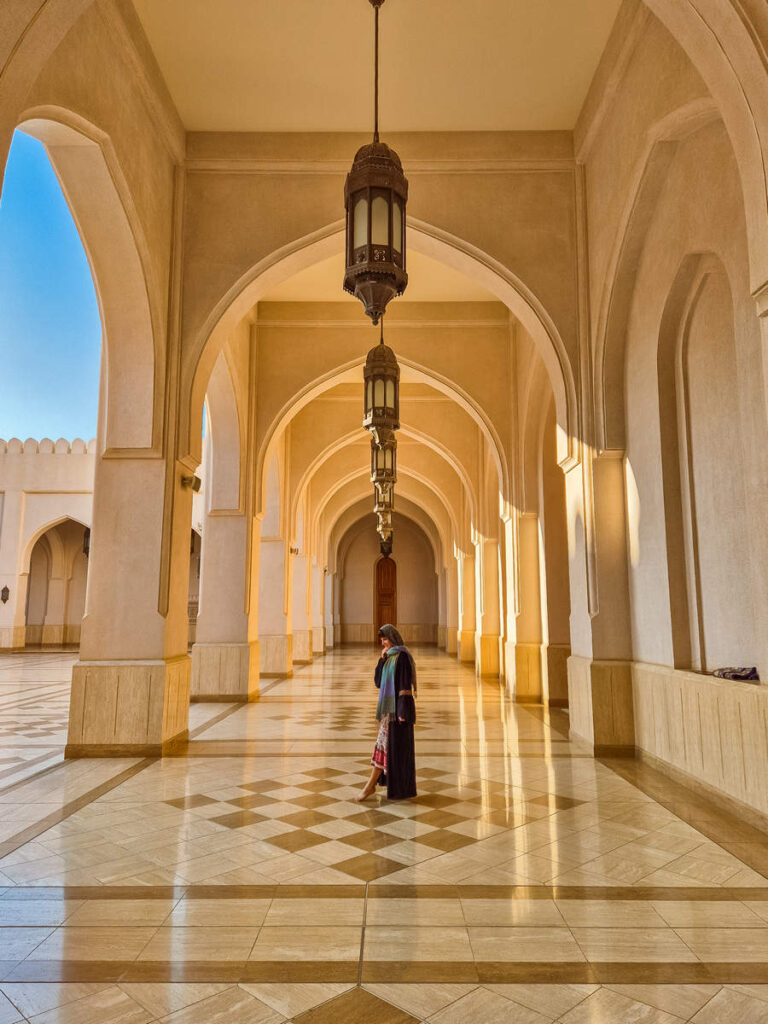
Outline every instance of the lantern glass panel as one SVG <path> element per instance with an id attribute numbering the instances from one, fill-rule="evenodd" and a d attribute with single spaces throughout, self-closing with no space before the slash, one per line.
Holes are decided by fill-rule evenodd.
<path id="1" fill-rule="evenodd" d="M 382 378 L 378 378 L 375 380 L 374 395 L 374 406 L 380 408 L 385 406 L 385 383 Z"/>
<path id="2" fill-rule="evenodd" d="M 357 200 L 354 209 L 353 240 L 353 248 L 356 249 L 367 244 L 368 240 L 368 203 L 366 197 L 362 197 Z"/>
<path id="3" fill-rule="evenodd" d="M 395 382 L 391 379 L 387 379 L 386 384 L 386 407 L 391 410 L 395 410 Z"/>
<path id="4" fill-rule="evenodd" d="M 377 447 L 376 452 L 376 462 L 378 470 L 383 470 L 385 467 L 385 456 L 384 449 Z"/>
<path id="5" fill-rule="evenodd" d="M 389 245 L 389 209 L 387 201 L 384 196 L 376 195 L 372 202 L 372 214 L 371 221 L 372 245 Z"/>
<path id="6" fill-rule="evenodd" d="M 385 451 L 385 467 L 388 471 L 392 469 L 392 450 L 388 447 Z"/>
<path id="7" fill-rule="evenodd" d="M 373 381 L 369 380 L 367 383 L 366 412 L 369 412 L 371 410 L 373 403 Z"/>
<path id="8" fill-rule="evenodd" d="M 400 204 L 397 198 L 395 198 L 393 204 L 392 224 L 393 230 L 393 234 L 392 245 L 395 250 L 400 253 L 402 252 L 402 213 Z"/>

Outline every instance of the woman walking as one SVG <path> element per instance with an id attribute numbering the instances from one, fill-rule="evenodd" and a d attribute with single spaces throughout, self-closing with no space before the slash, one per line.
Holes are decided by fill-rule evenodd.
<path id="1" fill-rule="evenodd" d="M 379 696 L 376 717 L 380 724 L 372 760 L 372 770 L 369 780 L 356 801 L 363 802 L 374 793 L 377 784 L 386 784 L 388 798 L 394 800 L 416 797 L 414 736 L 416 681 L 415 663 L 400 634 L 394 626 L 387 624 L 378 629 L 382 652 L 375 671 L 374 681 L 379 691 Z"/>

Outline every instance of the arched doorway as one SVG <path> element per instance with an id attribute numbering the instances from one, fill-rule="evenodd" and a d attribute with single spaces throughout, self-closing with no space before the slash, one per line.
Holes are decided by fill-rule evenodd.
<path id="1" fill-rule="evenodd" d="M 78 645 L 80 638 L 80 627 L 84 612 L 86 584 L 88 569 L 89 531 L 83 524 L 68 518 L 51 527 L 38 537 L 30 554 L 28 577 L 25 624 L 25 646 L 59 646 Z"/>
<path id="2" fill-rule="evenodd" d="M 377 631 L 383 625 L 389 623 L 394 625 L 397 621 L 397 567 L 395 561 L 390 557 L 383 557 L 376 563 L 375 580 L 375 592 L 374 597 L 376 613 L 375 627 Z"/>

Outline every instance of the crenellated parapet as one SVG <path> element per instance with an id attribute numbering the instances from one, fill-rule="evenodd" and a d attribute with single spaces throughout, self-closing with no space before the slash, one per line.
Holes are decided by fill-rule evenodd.
<path id="1" fill-rule="evenodd" d="M 96 440 L 92 439 L 87 442 L 80 438 L 76 438 L 70 442 L 63 437 L 55 441 L 46 437 L 39 440 L 32 438 L 28 438 L 23 441 L 16 437 L 6 440 L 0 437 L 0 455 L 23 455 L 27 456 L 41 454 L 70 455 L 94 455 L 96 450 Z"/>

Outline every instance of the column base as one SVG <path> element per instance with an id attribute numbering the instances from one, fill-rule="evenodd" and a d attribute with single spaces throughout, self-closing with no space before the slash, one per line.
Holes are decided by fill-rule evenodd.
<path id="1" fill-rule="evenodd" d="M 307 664 L 312 662 L 312 630 L 299 630 L 293 632 L 293 662 L 300 664 Z"/>
<path id="2" fill-rule="evenodd" d="M 0 627 L 0 650 L 19 650 L 24 648 L 26 644 L 26 633 L 27 627 L 24 625 L 20 626 Z"/>
<path id="3" fill-rule="evenodd" d="M 500 674 L 500 664 L 499 649 L 500 639 L 499 635 L 476 634 L 475 648 L 476 652 L 476 674 L 482 677 L 498 678 Z"/>
<path id="4" fill-rule="evenodd" d="M 311 631 L 311 648 L 312 656 L 315 657 L 323 656 L 325 652 L 325 627 L 314 627 Z"/>
<path id="5" fill-rule="evenodd" d="M 196 702 L 246 702 L 257 699 L 259 691 L 259 642 L 219 644 L 201 642 L 194 645 L 192 649 L 191 678 L 191 701 Z"/>
<path id="6" fill-rule="evenodd" d="M 542 653 L 540 644 L 532 644 L 518 643 L 514 645 L 515 671 L 514 701 L 518 703 L 542 703 Z"/>
<path id="7" fill-rule="evenodd" d="M 458 634 L 456 628 L 446 627 L 445 636 L 445 649 L 446 653 L 454 655 L 458 654 Z"/>
<path id="8" fill-rule="evenodd" d="M 188 738 L 188 717 L 191 664 L 187 654 L 165 660 L 133 662 L 77 662 L 73 668 L 68 739 L 65 751 L 65 758 L 91 757 L 161 756 L 185 743 Z"/>
<path id="9" fill-rule="evenodd" d="M 568 707 L 568 677 L 567 662 L 571 652 L 569 644 L 550 644 L 542 646 L 542 660 L 545 670 L 544 674 L 543 699 L 551 707 Z"/>
<path id="10" fill-rule="evenodd" d="M 260 651 L 260 674 L 285 678 L 293 675 L 293 635 L 287 635 L 260 635 L 259 639 Z"/>
<path id="11" fill-rule="evenodd" d="M 464 631 L 458 631 L 457 637 L 458 643 L 458 653 L 460 662 L 474 663 L 475 659 L 475 636 L 474 632 Z"/>
<path id="12" fill-rule="evenodd" d="M 570 656 L 567 662 L 571 735 L 590 744 L 596 756 L 635 756 L 635 744 L 634 707 L 631 662 L 593 660 L 579 656 Z"/>

